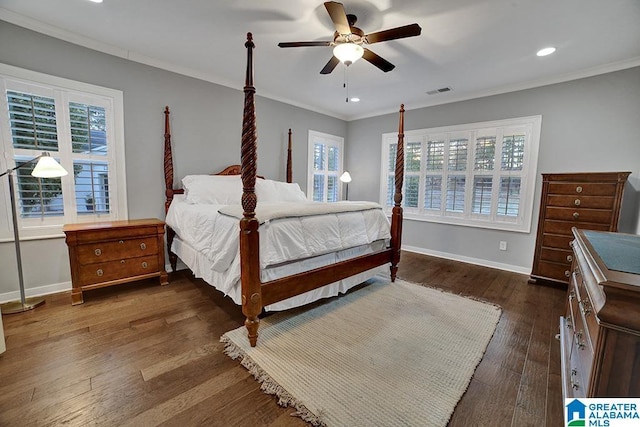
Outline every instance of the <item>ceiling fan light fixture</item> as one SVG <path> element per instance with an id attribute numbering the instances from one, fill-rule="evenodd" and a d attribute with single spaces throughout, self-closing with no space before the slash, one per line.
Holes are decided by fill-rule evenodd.
<path id="1" fill-rule="evenodd" d="M 333 55 L 339 60 L 343 63 L 348 66 L 355 62 L 363 56 L 364 50 L 362 46 L 358 44 L 349 42 L 336 45 L 333 50 Z"/>

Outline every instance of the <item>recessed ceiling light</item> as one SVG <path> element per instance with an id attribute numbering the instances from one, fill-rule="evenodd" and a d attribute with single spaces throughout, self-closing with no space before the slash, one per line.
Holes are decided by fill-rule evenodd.
<path id="1" fill-rule="evenodd" d="M 354 102 L 360 102 L 360 98 L 356 97 L 353 97 L 349 99 L 351 100 L 349 101 Z"/>
<path id="2" fill-rule="evenodd" d="M 549 55 L 555 52 L 556 50 L 556 48 L 552 47 L 548 47 L 542 49 L 537 52 L 537 56 L 541 56 L 540 57 Z"/>
<path id="3" fill-rule="evenodd" d="M 88 0 L 95 3 L 101 3 L 104 1 L 102 0 Z"/>

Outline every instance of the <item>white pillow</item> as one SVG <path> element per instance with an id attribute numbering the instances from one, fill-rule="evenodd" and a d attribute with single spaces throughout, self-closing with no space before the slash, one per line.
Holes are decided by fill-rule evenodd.
<path id="1" fill-rule="evenodd" d="M 185 193 L 187 203 L 194 204 L 218 204 L 223 205 L 240 204 L 242 195 L 242 184 L 240 175 L 187 175 L 182 179 L 182 183 Z"/>
<path id="2" fill-rule="evenodd" d="M 289 183 L 265 179 L 256 179 L 256 192 L 258 199 L 258 203 L 263 202 L 306 202 L 307 200 L 306 196 L 297 183 Z"/>

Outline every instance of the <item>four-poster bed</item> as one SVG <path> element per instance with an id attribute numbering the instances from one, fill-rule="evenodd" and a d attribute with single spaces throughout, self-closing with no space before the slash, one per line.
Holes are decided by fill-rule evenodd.
<path id="1" fill-rule="evenodd" d="M 403 148 L 404 106 L 400 108 L 399 128 L 395 175 L 395 193 L 390 226 L 379 205 L 365 202 L 318 203 L 298 200 L 299 194 L 304 195 L 296 184 L 292 184 L 291 149 L 291 128 L 288 133 L 287 183 L 274 182 L 257 176 L 257 146 L 253 76 L 253 37 L 248 32 L 246 44 L 247 55 L 241 152 L 241 165 L 230 166 L 214 176 L 183 179 L 183 185 L 189 185 L 186 190 L 174 188 L 169 109 L 165 108 L 164 170 L 165 174 L 168 249 L 171 266 L 175 272 L 178 254 L 195 274 L 232 297 L 236 303 L 241 304 L 251 346 L 257 345 L 259 316 L 264 309 L 302 305 L 317 299 L 341 293 L 372 276 L 382 267 L 390 266 L 391 281 L 395 280 L 400 256 L 402 225 L 401 189 L 403 184 L 404 156 Z M 193 180 L 210 181 L 215 187 L 220 180 L 228 186 L 241 185 L 241 205 L 221 206 L 190 203 L 184 199 L 193 196 Z M 293 257 L 297 244 L 286 233 L 317 237 L 309 229 L 324 235 L 326 230 L 336 230 L 339 235 L 327 237 L 327 241 L 314 242 L 316 247 L 329 248 L 334 240 L 347 240 L 330 253 L 315 252 L 302 247 L 297 255 Z M 234 237 L 212 239 L 213 243 L 203 242 L 204 225 L 214 225 L 218 228 L 232 220 Z M 238 279 L 203 266 L 204 257 L 232 271 L 235 265 L 239 271 Z M 291 194 L 292 199 L 270 204 L 270 195 L 264 187 L 275 186 L 278 194 L 285 193 Z M 179 220 L 188 217 L 187 213 L 196 210 L 197 216 L 193 223 L 198 225 L 195 233 Z M 225 254 L 227 248 L 221 247 L 221 241 L 237 254 L 237 259 Z M 216 210 L 215 219 L 204 219 L 204 211 Z M 293 226 L 310 227 L 303 232 L 296 232 Z M 196 241 L 190 244 L 185 237 L 194 234 Z M 234 280 L 239 283 L 235 292 L 232 287 Z M 279 235 L 282 240 L 272 240 Z M 238 239 L 238 217 L 240 226 Z M 274 256 L 275 251 L 282 257 Z"/>

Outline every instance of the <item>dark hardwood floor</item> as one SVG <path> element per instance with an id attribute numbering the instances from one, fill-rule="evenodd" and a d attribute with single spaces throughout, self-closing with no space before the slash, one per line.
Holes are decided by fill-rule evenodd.
<path id="1" fill-rule="evenodd" d="M 241 310 L 218 292 L 186 272 L 171 274 L 170 285 L 162 287 L 152 280 L 86 292 L 84 305 L 70 306 L 70 293 L 49 296 L 45 305 L 32 311 L 3 317 L 7 349 L 0 357 L 0 426 L 52 426 L 56 425 L 151 426 L 306 426 L 304 422 L 290 415 L 293 410 L 279 407 L 274 398 L 261 392 L 258 384 L 240 365 L 223 354 L 218 340 L 221 334 L 242 324 Z M 450 421 L 449 426 L 562 426 L 562 407 L 559 342 L 554 338 L 564 307 L 565 290 L 526 283 L 528 276 L 405 252 L 398 272 L 401 278 L 497 303 L 503 308 L 502 317 L 485 355 Z"/>

